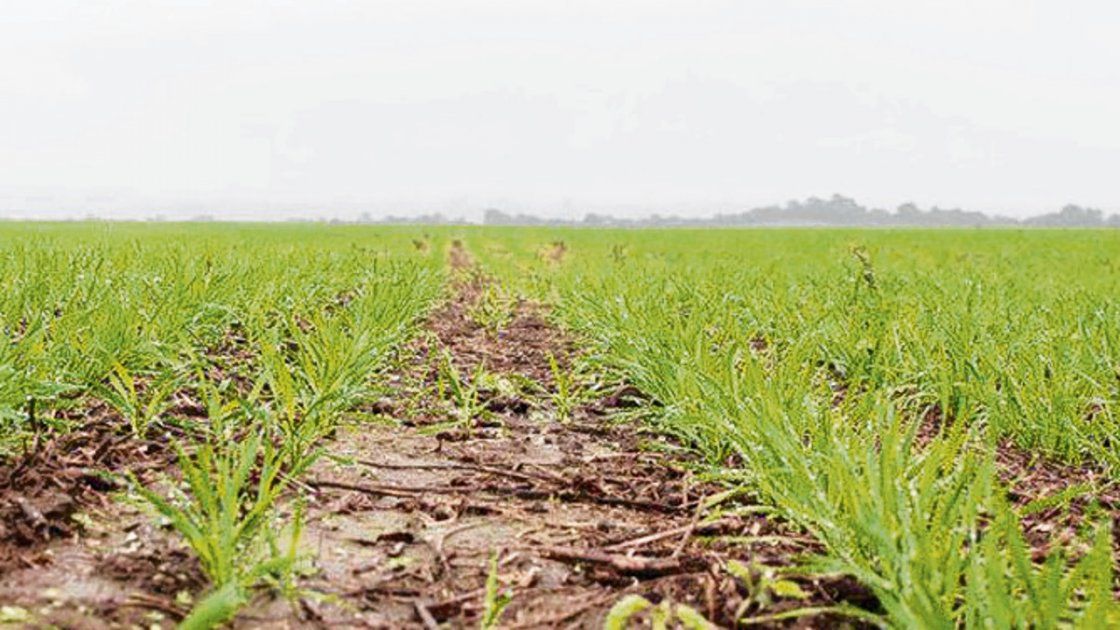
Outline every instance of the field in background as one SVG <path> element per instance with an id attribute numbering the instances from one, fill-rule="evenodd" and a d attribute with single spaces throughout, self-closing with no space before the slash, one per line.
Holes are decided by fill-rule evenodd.
<path id="1" fill-rule="evenodd" d="M 1120 462 L 1115 409 L 1120 372 L 1120 233 L 1109 231 L 828 230 L 492 231 L 481 232 L 476 247 L 486 264 L 528 295 L 558 303 L 564 322 L 599 342 L 630 370 L 630 378 L 647 377 L 658 359 L 677 365 L 685 382 L 642 382 L 647 387 L 697 387 L 722 371 L 743 372 L 748 358 L 768 357 L 767 370 L 772 375 L 795 372 L 797 395 L 842 396 L 847 403 L 886 393 L 959 420 L 991 426 L 990 434 L 1070 463 L 1089 461 L 1113 467 Z M 676 391 L 706 400 L 706 391 Z"/>
<path id="2" fill-rule="evenodd" d="M 824 612 L 865 624 L 903 627 L 1107 625 L 1120 622 L 1114 596 L 1116 481 L 1120 457 L 1120 233 L 1115 231 L 627 230 L 289 225 L 4 224 L 0 228 L 0 324 L 8 340 L 0 349 L 0 511 L 5 517 L 0 540 L 8 564 L 27 560 L 21 550 L 78 534 L 95 484 L 82 475 L 134 472 L 105 486 L 142 500 L 188 542 L 207 579 L 188 620 L 226 619 L 257 591 L 296 592 L 301 475 L 318 460 L 341 426 L 361 422 L 394 387 L 387 379 L 406 343 L 424 333 L 424 317 L 462 287 L 470 285 L 469 315 L 475 327 L 499 340 L 522 303 L 545 304 L 549 319 L 577 341 L 571 365 L 546 364 L 549 418 L 562 424 L 584 395 L 623 390 L 639 406 L 613 418 L 633 434 L 661 436 L 655 447 L 722 493 L 697 513 L 694 526 L 762 512 L 813 543 L 778 567 L 752 564 L 762 536 L 724 536 L 715 569 L 732 575 L 733 614 L 718 618 L 773 623 Z M 469 431 L 484 413 L 478 399 L 485 375 L 443 367 L 434 397 L 449 400 L 448 421 Z M 871 596 L 818 602 L 808 584 L 836 574 L 854 579 Z M 497 592 L 487 591 L 479 624 L 501 616 Z M 645 602 L 619 594 L 614 621 Z M 699 607 L 668 607 L 660 613 L 687 622 Z M 169 466 L 184 483 L 169 489 L 157 473 Z"/>

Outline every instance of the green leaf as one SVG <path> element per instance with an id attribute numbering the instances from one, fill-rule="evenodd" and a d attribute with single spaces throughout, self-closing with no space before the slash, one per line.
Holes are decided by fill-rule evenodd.
<path id="1" fill-rule="evenodd" d="M 614 604 L 608 612 L 604 621 L 604 630 L 624 630 L 631 618 L 652 607 L 652 603 L 648 600 L 638 595 L 627 595 Z"/>
<path id="2" fill-rule="evenodd" d="M 684 628 L 688 630 L 718 630 L 717 626 L 706 619 L 704 616 L 694 609 L 684 604 L 678 604 L 675 608 L 675 614 L 677 619 Z"/>
<path id="3" fill-rule="evenodd" d="M 201 599 L 179 626 L 179 630 L 206 630 L 215 627 L 232 619 L 240 608 L 244 606 L 247 599 L 237 583 L 231 582 Z"/>
<path id="4" fill-rule="evenodd" d="M 770 582 L 769 587 L 774 594 L 781 598 L 807 599 L 809 596 L 797 583 L 790 580 L 780 579 Z"/>
<path id="5" fill-rule="evenodd" d="M 30 623 L 32 619 L 31 613 L 22 607 L 5 605 L 0 607 L 0 624 L 19 624 Z"/>

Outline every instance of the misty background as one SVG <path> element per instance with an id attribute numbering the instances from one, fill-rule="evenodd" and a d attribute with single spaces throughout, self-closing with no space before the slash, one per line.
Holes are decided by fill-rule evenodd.
<path id="1" fill-rule="evenodd" d="M 655 213 L 685 223 L 707 216 L 731 224 L 766 224 L 775 208 L 796 211 L 790 222 L 815 224 L 814 212 L 853 212 L 850 200 L 873 225 L 895 222 L 871 209 L 956 208 L 1014 221 L 1042 214 L 1108 223 L 1119 210 L 1120 106 L 1120 5 L 1111 2 L 969 1 L 582 1 L 412 0 L 397 2 L 122 2 L 7 0 L 0 15 L 0 217 L 70 218 L 367 219 L 424 217 L 518 223 L 518 214 L 551 220 L 632 221 Z M 969 213 L 964 225 L 988 220 Z"/>

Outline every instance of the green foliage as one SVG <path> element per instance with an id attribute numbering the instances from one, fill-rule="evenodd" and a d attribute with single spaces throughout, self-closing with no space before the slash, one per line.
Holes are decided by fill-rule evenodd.
<path id="1" fill-rule="evenodd" d="M 317 226 L 58 224 L 9 224 L 0 227 L 0 278 L 6 297 L 0 304 L 0 328 L 5 334 L 0 357 L 0 450 L 25 448 L 31 435 L 47 427 L 61 431 L 92 397 L 104 401 L 137 438 L 163 439 L 150 430 L 163 423 L 185 437 L 175 445 L 182 482 L 148 488 L 136 483 L 137 492 L 191 545 L 213 586 L 184 623 L 185 627 L 210 627 L 232 617 L 256 586 L 268 586 L 291 598 L 296 592 L 297 545 L 302 525 L 302 508 L 298 497 L 285 534 L 281 494 L 319 455 L 318 442 L 365 402 L 379 395 L 378 374 L 390 365 L 394 351 L 441 295 L 443 275 L 436 259 L 418 258 L 395 228 L 338 230 Z M 34 414 L 24 409 L 28 397 L 38 405 Z"/>
<path id="2" fill-rule="evenodd" d="M 664 630 L 670 627 L 679 627 L 688 630 L 714 630 L 718 628 L 696 610 L 684 604 L 675 604 L 667 599 L 656 605 L 640 595 L 627 595 L 615 603 L 609 611 L 604 621 L 604 630 L 626 630 L 634 619 L 643 613 L 648 612 L 651 626 L 656 630 Z"/>
<path id="3" fill-rule="evenodd" d="M 884 615 L 843 607 L 808 607 L 773 613 L 769 600 L 799 600 L 796 584 L 755 567 L 736 574 L 751 595 L 739 621 L 754 624 L 830 612 L 899 627 L 1107 627 L 1117 624 L 1111 533 L 1106 523 L 1087 523 L 1084 540 L 1057 542 L 1036 562 L 1019 526 L 1022 514 L 1064 504 L 1094 488 L 1071 487 L 1017 511 L 1007 504 L 991 452 L 1007 444 L 1072 464 L 1093 464 L 1115 481 L 1120 454 L 1120 274 L 1114 260 L 1120 238 L 1116 231 L 926 231 L 760 230 L 655 231 L 426 228 L 437 243 L 414 248 L 411 228 L 301 226 L 84 224 L 0 225 L 0 331 L 0 450 L 17 451 L 41 425 L 62 428 L 91 395 L 108 403 L 139 437 L 158 423 L 174 422 L 198 438 L 179 447 L 184 487 L 143 494 L 197 552 L 215 587 L 189 618 L 204 627 L 229 618 L 257 583 L 293 593 L 295 549 L 274 536 L 279 492 L 315 458 L 319 441 L 362 404 L 380 395 L 378 374 L 442 292 L 441 243 L 468 233 L 480 263 L 501 282 L 488 285 L 471 317 L 495 334 L 507 326 L 515 294 L 551 302 L 556 319 L 577 335 L 593 361 L 644 393 L 653 427 L 681 440 L 738 490 L 762 497 L 769 509 L 804 528 L 824 544 L 816 569 L 853 575 L 876 594 Z M 468 430 L 485 413 L 479 394 L 487 373 L 461 374 L 448 355 L 438 354 L 439 392 Z M 639 612 L 655 623 L 700 624 L 685 607 L 630 598 L 618 602 L 609 619 L 620 628 Z M 555 407 L 566 418 L 583 394 L 578 378 L 552 361 Z M 204 419 L 180 422 L 170 401 L 182 391 L 195 393 L 208 410 Z M 560 266 L 538 256 L 541 245 L 561 241 L 574 253 Z M 500 616 L 495 572 L 491 611 Z M 34 419 L 25 406 L 29 396 L 39 404 Z"/>
<path id="4" fill-rule="evenodd" d="M 490 559 L 483 604 L 483 612 L 480 624 L 481 630 L 491 630 L 499 627 L 500 617 L 512 599 L 512 594 L 507 591 L 505 592 L 500 591 L 498 571 L 498 553 L 493 553 Z"/>
<path id="5" fill-rule="evenodd" d="M 246 604 L 247 600 L 244 590 L 235 582 L 230 582 L 218 588 L 206 596 L 193 607 L 191 611 L 178 626 L 179 630 L 206 630 L 219 626 L 233 618 L 240 609 Z"/>
<path id="6" fill-rule="evenodd" d="M 513 317 L 514 299 L 501 284 L 494 282 L 487 282 L 482 289 L 477 299 L 471 306 L 468 313 L 471 320 L 492 334 L 496 334 L 508 326 Z"/>
<path id="7" fill-rule="evenodd" d="M 561 368 L 555 356 L 550 352 L 548 356 L 550 370 L 555 390 L 551 397 L 559 421 L 564 422 L 570 420 L 572 413 L 585 399 L 580 389 L 581 385 L 574 370 L 566 370 Z"/>
<path id="8" fill-rule="evenodd" d="M 66 224 L 9 223 L 0 227 L 0 284 L 5 292 L 0 304 L 0 329 L 6 340 L 0 347 L 0 426 L 8 437 L 28 430 L 20 421 L 23 402 L 30 395 L 43 402 L 42 416 L 48 419 L 76 405 L 84 394 L 105 400 L 141 434 L 167 410 L 167 397 L 178 389 L 193 389 L 198 379 L 176 382 L 175 374 L 202 372 L 220 380 L 255 379 L 260 344 L 274 341 L 284 346 L 283 358 L 293 373 L 302 407 L 349 411 L 370 395 L 374 374 L 388 364 L 393 350 L 440 295 L 443 276 L 437 258 L 416 256 L 405 229 L 243 225 L 70 223 Z"/>
<path id="9" fill-rule="evenodd" d="M 452 405 L 452 412 L 460 426 L 469 431 L 474 427 L 475 421 L 486 414 L 486 408 L 480 397 L 480 391 L 486 376 L 485 365 L 480 362 L 469 377 L 463 376 L 455 365 L 450 353 L 445 347 L 440 354 L 441 359 L 438 371 L 437 394 L 441 400 L 449 400 Z"/>
<path id="10" fill-rule="evenodd" d="M 298 475 L 300 471 L 288 471 L 288 475 L 281 475 L 281 459 L 259 423 L 245 427 L 246 434 L 238 439 L 229 434 L 214 443 L 204 442 L 193 446 L 190 450 L 176 444 L 184 488 L 172 490 L 168 497 L 139 485 L 137 490 L 188 543 L 198 556 L 203 570 L 214 584 L 220 587 L 250 575 L 262 561 L 266 533 L 273 524 L 276 501 L 292 475 Z"/>
<path id="11" fill-rule="evenodd" d="M 1006 503 L 990 451 L 1005 441 L 1072 463 L 1095 462 L 1113 479 L 1120 456 L 1115 409 L 1120 402 L 1120 350 L 1115 323 L 1120 320 L 1120 276 L 1102 252 L 1120 249 L 1120 234 L 1110 232 L 839 231 L 835 230 L 564 232 L 562 237 L 581 256 L 562 267 L 532 266 L 531 245 L 558 239 L 557 230 L 487 231 L 514 256 L 481 260 L 511 285 L 521 279 L 525 292 L 553 302 L 560 321 L 592 343 L 595 358 L 651 398 L 654 427 L 679 438 L 719 471 L 730 456 L 743 463 L 744 470 L 724 470 L 728 484 L 741 484 L 824 543 L 824 552 L 810 565 L 822 572 L 852 575 L 875 592 L 889 624 L 898 627 L 999 627 L 1108 626 L 1116 612 L 1107 532 L 1094 534 L 1095 545 L 1072 566 L 1060 543 L 1040 562 L 1032 561 L 1015 512 Z M 740 621 L 754 624 L 830 612 L 884 624 L 884 617 L 849 607 L 812 607 L 768 614 L 763 599 L 797 593 L 754 576 L 752 609 Z M 1078 487 L 1031 507 L 1062 502 Z"/>
<path id="12" fill-rule="evenodd" d="M 182 486 L 172 486 L 166 495 L 136 484 L 136 492 L 152 506 L 191 547 L 214 588 L 195 607 L 183 625 L 187 627 L 210 627 L 231 617 L 248 600 L 248 590 L 262 583 L 270 584 L 289 597 L 295 593 L 294 572 L 297 561 L 297 548 L 302 526 L 302 503 L 297 501 L 287 548 L 282 547 L 276 533 L 280 520 L 277 510 L 281 493 L 304 469 L 283 470 L 281 452 L 273 446 L 268 420 L 245 416 L 248 409 L 226 406 L 217 410 L 210 419 L 217 432 L 210 439 L 187 447 L 176 444 L 177 462 L 182 475 Z M 313 462 L 308 458 L 302 464 L 306 467 Z"/>
<path id="13" fill-rule="evenodd" d="M 123 417 L 132 429 L 133 435 L 139 438 L 146 437 L 151 426 L 169 406 L 170 398 L 180 383 L 172 371 L 164 370 L 144 381 L 140 381 L 122 364 L 114 362 L 107 384 L 99 387 L 100 397 Z"/>

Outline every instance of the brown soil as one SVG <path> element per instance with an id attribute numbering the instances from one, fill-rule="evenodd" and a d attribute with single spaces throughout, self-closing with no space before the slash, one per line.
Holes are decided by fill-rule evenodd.
<path id="1" fill-rule="evenodd" d="M 1022 520 L 1026 537 L 1036 560 L 1042 560 L 1053 545 L 1068 547 L 1076 541 L 1086 542 L 1085 529 L 1090 523 L 1090 511 L 1095 508 L 1105 511 L 1112 522 L 1115 537 L 1114 555 L 1120 559 L 1120 487 L 1099 469 L 1090 465 L 1075 466 L 1058 463 L 1031 453 L 1010 443 L 1003 443 L 996 453 L 996 462 L 1001 480 L 1008 485 L 1008 497 L 1020 510 L 1032 504 L 1037 508 L 1028 511 Z M 1099 521 L 1100 513 L 1092 517 L 1092 521 Z M 1074 557 L 1082 550 L 1073 548 Z"/>
<path id="2" fill-rule="evenodd" d="M 205 584 L 196 560 L 178 542 L 153 526 L 149 516 L 110 497 L 122 487 L 126 472 L 150 480 L 153 472 L 168 468 L 172 458 L 166 440 L 137 440 L 119 417 L 101 403 L 92 402 L 70 414 L 79 427 L 62 435 L 46 437 L 24 455 L 0 467 L 0 604 L 31 613 L 31 627 L 97 628 L 107 625 L 146 625 L 180 617 L 185 609 L 173 602 L 176 593 L 197 591 Z"/>
<path id="3" fill-rule="evenodd" d="M 159 443 L 137 440 L 130 435 L 119 420 L 103 404 L 93 403 L 81 412 L 80 426 L 61 435 L 42 434 L 36 436 L 26 453 L 0 466 L 0 576 L 19 568 L 34 567 L 50 560 L 41 553 L 50 542 L 76 536 L 81 531 L 81 523 L 74 518 L 78 511 L 108 506 L 107 493 L 118 488 L 119 473 L 132 472 L 137 475 L 166 464 L 167 449 Z"/>

